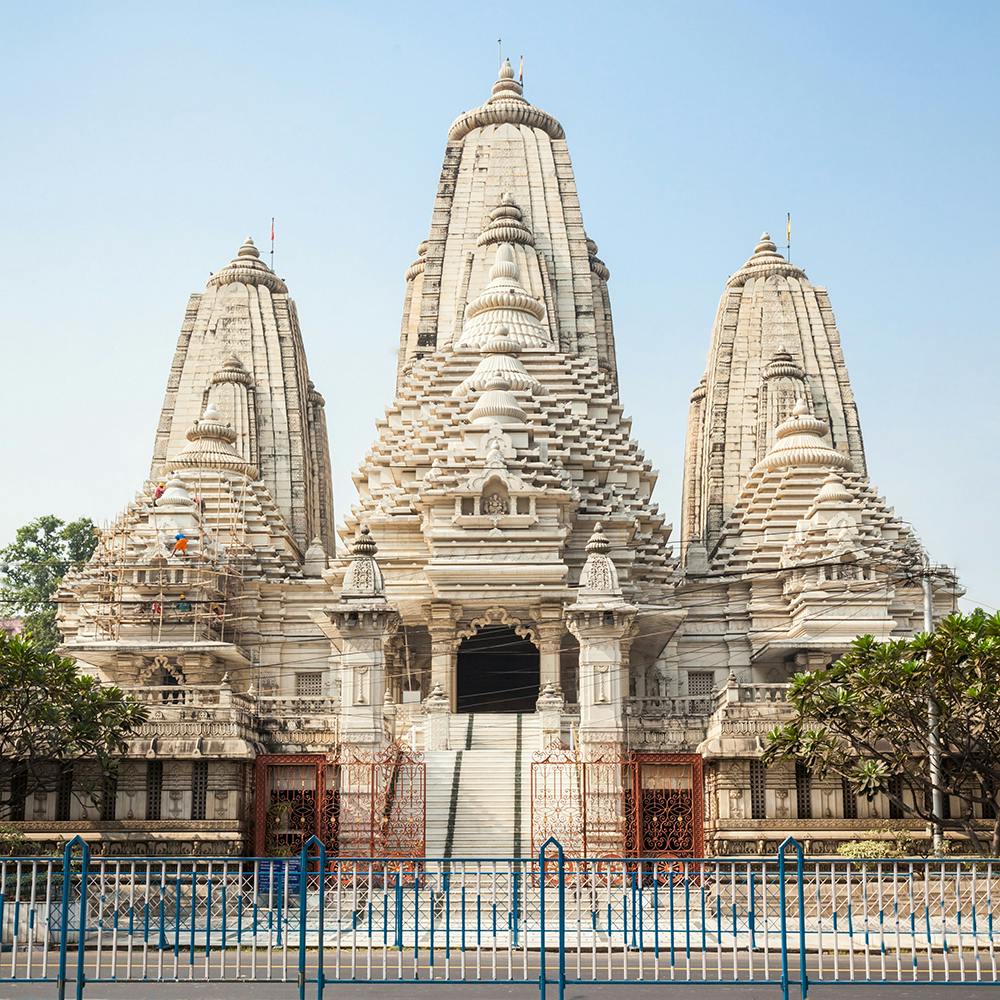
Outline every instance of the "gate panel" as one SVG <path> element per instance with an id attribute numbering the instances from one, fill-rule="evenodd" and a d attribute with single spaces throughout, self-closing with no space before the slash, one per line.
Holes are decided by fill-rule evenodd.
<path id="1" fill-rule="evenodd" d="M 638 836 L 636 844 L 637 853 L 643 857 L 699 857 L 703 855 L 704 833 L 702 759 L 698 754 L 643 754 L 636 758 L 634 793 Z"/>

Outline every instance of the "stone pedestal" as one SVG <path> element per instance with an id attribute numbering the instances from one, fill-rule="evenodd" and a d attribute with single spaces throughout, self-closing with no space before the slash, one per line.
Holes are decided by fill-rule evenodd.
<path id="1" fill-rule="evenodd" d="M 562 714 L 564 707 L 564 700 L 562 695 L 552 683 L 548 682 L 543 687 L 536 704 L 536 709 L 539 716 L 541 735 L 541 748 L 560 746 L 562 729 Z"/>
<path id="2" fill-rule="evenodd" d="M 448 750 L 450 719 L 450 706 L 447 696 L 440 685 L 434 685 L 430 694 L 425 700 L 424 705 L 427 721 L 425 729 L 425 750 Z"/>

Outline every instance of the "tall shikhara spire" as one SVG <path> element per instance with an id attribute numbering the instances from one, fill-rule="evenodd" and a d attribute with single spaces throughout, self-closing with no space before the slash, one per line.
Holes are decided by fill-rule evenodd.
<path id="1" fill-rule="evenodd" d="M 248 236 L 231 262 L 211 276 L 204 292 L 191 295 L 168 382 L 154 448 L 151 478 L 160 479 L 169 460 L 184 447 L 190 427 L 209 403 L 215 404 L 233 425 L 235 451 L 258 472 L 302 553 L 317 536 L 328 552 L 334 551 L 333 507 L 329 450 L 323 399 L 309 378 L 296 309 L 285 284 L 260 258 L 260 252 Z"/>
<path id="2" fill-rule="evenodd" d="M 418 257 L 406 272 L 406 292 L 401 331 L 399 385 L 414 359 L 448 348 L 460 340 L 470 304 L 488 285 L 497 243 L 511 245 L 525 289 L 544 304 L 546 326 L 557 351 L 593 360 L 616 383 L 613 333 L 607 287 L 608 271 L 584 229 L 571 162 L 562 126 L 550 115 L 527 102 L 509 61 L 505 61 L 487 102 L 459 117 L 450 128 L 429 237 L 418 248 Z"/>
<path id="3" fill-rule="evenodd" d="M 561 125 L 525 100 L 507 62 L 488 102 L 453 123 L 430 236 L 408 272 L 397 393 L 355 478 L 360 500 L 345 519 L 344 540 L 368 523 L 380 540 L 387 591 L 409 625 L 422 625 L 427 600 L 452 602 L 452 614 L 468 616 L 501 602 L 529 620 L 573 597 L 596 521 L 601 520 L 628 598 L 659 595 L 673 577 L 669 530 L 652 499 L 656 475 L 632 436 L 618 396 L 605 268 L 583 228 L 572 170 Z"/>
<path id="4" fill-rule="evenodd" d="M 829 443 L 842 454 L 855 473 L 866 474 L 866 463 L 858 414 L 827 289 L 813 285 L 802 269 L 785 260 L 765 231 L 747 262 L 727 281 L 714 324 L 706 372 L 691 396 L 685 463 L 682 534 L 682 551 L 710 556 L 752 470 L 774 444 L 777 427 L 790 415 L 798 398 L 806 399 L 816 416 L 826 422 Z"/>

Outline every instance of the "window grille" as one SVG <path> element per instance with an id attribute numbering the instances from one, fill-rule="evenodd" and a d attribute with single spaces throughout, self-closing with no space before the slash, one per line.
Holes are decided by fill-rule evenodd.
<path id="1" fill-rule="evenodd" d="M 888 783 L 889 803 L 889 819 L 900 819 L 904 818 L 904 809 L 892 799 L 896 798 L 902 799 L 903 795 L 903 783 L 901 775 L 895 775 L 890 778 Z"/>
<path id="2" fill-rule="evenodd" d="M 710 671 L 688 671 L 688 693 L 693 696 L 710 696 L 714 685 L 714 672 Z"/>
<path id="3" fill-rule="evenodd" d="M 64 763 L 60 767 L 56 798 L 56 821 L 67 821 L 71 819 L 71 813 L 73 786 L 73 763 Z"/>
<path id="4" fill-rule="evenodd" d="M 204 820 L 206 816 L 206 811 L 208 784 L 208 763 L 204 761 L 198 761 L 193 764 L 192 771 L 192 812 L 191 819 L 196 820 Z"/>
<path id="5" fill-rule="evenodd" d="M 146 819 L 153 820 L 161 820 L 161 808 L 163 784 L 163 761 L 150 761 L 147 765 L 147 782 Z"/>
<path id="6" fill-rule="evenodd" d="M 116 805 L 118 781 L 117 775 L 112 774 L 104 776 L 100 806 L 100 819 L 104 821 L 111 821 L 116 819 Z"/>
<path id="7" fill-rule="evenodd" d="M 13 771 L 11 779 L 10 794 L 9 817 L 12 821 L 23 821 L 25 817 L 28 775 L 25 767 L 19 766 Z"/>
<path id="8" fill-rule="evenodd" d="M 752 819 L 766 819 L 766 767 L 761 759 L 750 759 L 750 785 L 751 815 Z"/>
<path id="9" fill-rule="evenodd" d="M 843 809 L 843 815 L 845 819 L 858 819 L 858 812 L 857 797 L 853 788 L 847 778 L 842 778 L 841 782 Z"/>
<path id="10" fill-rule="evenodd" d="M 295 674 L 295 688 L 296 696 L 301 697 L 318 697 L 322 696 L 323 690 L 323 672 L 299 672 Z"/>
<path id="11" fill-rule="evenodd" d="M 797 813 L 797 819 L 812 819 L 811 787 L 811 775 L 807 767 L 800 761 L 796 761 L 795 768 L 795 782 Z"/>

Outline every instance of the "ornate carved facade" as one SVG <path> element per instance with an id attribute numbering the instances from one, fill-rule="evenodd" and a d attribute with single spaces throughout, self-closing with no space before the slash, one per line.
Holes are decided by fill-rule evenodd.
<path id="1" fill-rule="evenodd" d="M 406 276 L 396 393 L 354 478 L 359 493 L 339 532 L 350 553 L 335 553 L 330 468 L 322 399 L 309 379 L 294 302 L 248 240 L 187 308 L 155 442 L 152 475 L 60 596 L 65 649 L 100 677 L 133 690 L 151 710 L 114 788 L 89 811 L 60 818 L 56 794 L 29 809 L 31 836 L 53 838 L 71 828 L 112 845 L 129 838 L 144 850 L 269 848 L 353 814 L 351 843 L 379 843 L 376 826 L 416 821 L 399 813 L 400 761 L 406 759 L 411 793 L 426 765 L 427 850 L 458 850 L 455 811 L 476 800 L 475 753 L 497 753 L 489 783 L 506 803 L 483 829 L 526 849 L 535 787 L 546 788 L 545 761 L 570 761 L 561 808 L 601 850 L 689 851 L 767 851 L 789 831 L 826 848 L 889 816 L 809 777 L 759 765 L 764 734 L 785 715 L 784 688 L 793 671 L 827 664 L 859 632 L 902 636 L 920 624 L 920 591 L 908 570 L 921 555 L 915 537 L 869 483 L 859 420 L 828 295 L 780 255 L 766 233 L 723 291 L 704 377 L 691 395 L 679 559 L 653 495 L 656 475 L 633 437 L 619 395 L 606 267 L 584 229 L 565 134 L 555 118 L 528 103 L 507 62 L 486 104 L 459 117 L 450 129 L 431 228 Z M 384 797 L 353 790 L 342 761 L 389 768 Z M 589 767 L 602 769 L 600 802 L 581 788 Z M 398 739 L 426 757 L 387 753 Z M 438 790 L 456 788 L 448 808 Z"/>

